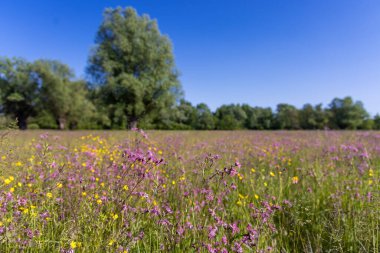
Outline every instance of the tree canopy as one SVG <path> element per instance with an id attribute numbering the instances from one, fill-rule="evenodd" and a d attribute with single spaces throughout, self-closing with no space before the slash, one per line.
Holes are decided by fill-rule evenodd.
<path id="1" fill-rule="evenodd" d="M 36 110 L 39 99 L 38 93 L 40 89 L 40 86 L 32 72 L 31 64 L 28 62 L 20 58 L 8 59 L 10 58 L 0 58 L 0 98 L 2 110 L 6 113 L 16 118 L 20 129 L 27 129 L 27 121 L 29 117 L 36 113 Z"/>
<path id="2" fill-rule="evenodd" d="M 351 97 L 346 97 L 342 99 L 338 98 L 334 98 L 329 105 L 329 112 L 331 113 L 331 117 L 330 121 L 333 128 L 348 129 L 358 129 L 365 121 L 369 116 L 362 103 L 363 102 L 357 101 L 355 103 Z"/>
<path id="3" fill-rule="evenodd" d="M 119 107 L 126 117 L 130 127 L 136 127 L 139 120 L 154 112 L 158 114 L 162 108 L 173 106 L 180 90 L 180 84 L 178 80 L 178 73 L 175 67 L 171 43 L 167 36 L 161 35 L 156 21 L 150 19 L 148 15 L 139 16 L 135 10 L 130 8 L 105 9 L 103 21 L 99 28 L 96 38 L 96 46 L 90 55 L 88 73 L 92 76 L 95 83 L 100 85 L 105 103 Z"/>

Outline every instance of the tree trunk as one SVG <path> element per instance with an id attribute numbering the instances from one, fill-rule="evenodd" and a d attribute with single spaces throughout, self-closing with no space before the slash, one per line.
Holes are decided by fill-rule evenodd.
<path id="1" fill-rule="evenodd" d="M 136 117 L 132 117 L 131 119 L 130 117 L 129 124 L 129 129 L 133 129 L 137 128 L 137 124 L 138 122 Z"/>
<path id="2" fill-rule="evenodd" d="M 58 120 L 59 129 L 62 130 L 66 129 L 65 128 L 66 123 L 66 119 L 64 117 L 60 117 Z"/>
<path id="3" fill-rule="evenodd" d="M 17 119 L 17 123 L 19 127 L 20 130 L 26 130 L 27 128 L 27 118 L 23 116 L 19 116 Z"/>

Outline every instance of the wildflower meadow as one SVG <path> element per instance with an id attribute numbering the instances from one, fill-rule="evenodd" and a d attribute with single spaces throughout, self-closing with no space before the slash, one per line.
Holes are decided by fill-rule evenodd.
<path id="1" fill-rule="evenodd" d="M 252 132 L 246 131 L 226 132 L 171 132 L 134 130 L 114 132 L 101 131 L 55 132 L 32 131 L 28 132 L 3 132 L 0 152 L 0 252 L 229 252 L 380 252 L 379 170 L 380 166 L 380 132 L 343 132 L 325 131 L 295 132 Z"/>

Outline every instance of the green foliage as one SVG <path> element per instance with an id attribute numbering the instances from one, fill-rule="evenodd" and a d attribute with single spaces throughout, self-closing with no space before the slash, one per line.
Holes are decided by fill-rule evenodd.
<path id="1" fill-rule="evenodd" d="M 28 125 L 28 129 L 34 130 L 32 129 L 36 130 L 34 129 L 40 129 L 40 126 L 38 124 L 34 123 L 29 123 Z"/>
<path id="2" fill-rule="evenodd" d="M 242 129 L 247 118 L 247 115 L 240 105 L 236 105 L 233 104 L 229 105 L 224 105 L 218 108 L 215 113 L 215 117 L 216 117 L 218 121 L 217 125 L 217 129 L 224 130 L 229 130 Z"/>
<path id="3" fill-rule="evenodd" d="M 2 104 L 2 111 L 6 114 L 14 118 L 17 118 L 19 129 L 27 129 L 27 121 L 29 117 L 35 114 L 37 105 L 39 101 L 38 93 L 40 88 L 39 84 L 33 75 L 31 68 L 31 64 L 22 59 L 18 58 L 11 59 L 7 58 L 0 58 L 0 100 Z"/>
<path id="4" fill-rule="evenodd" d="M 211 130 L 215 129 L 215 120 L 213 115 L 211 111 L 207 105 L 203 103 L 201 103 L 196 106 L 196 114 L 195 125 L 195 129 L 202 130 Z"/>
<path id="5" fill-rule="evenodd" d="M 372 119 L 365 119 L 362 123 L 358 128 L 358 129 L 365 130 L 370 130 L 374 129 L 375 123 L 376 122 Z"/>
<path id="6" fill-rule="evenodd" d="M 5 115 L 1 114 L 0 115 L 0 130 L 9 129 L 16 129 L 18 128 L 17 123 L 17 121 Z"/>
<path id="7" fill-rule="evenodd" d="M 138 121 L 143 118 L 169 105 L 173 105 L 180 86 L 175 68 L 171 44 L 168 38 L 160 33 L 156 21 L 150 19 L 147 15 L 139 16 L 133 8 L 106 9 L 104 13 L 104 19 L 98 31 L 96 39 L 97 46 L 93 51 L 89 59 L 90 64 L 87 70 L 97 83 L 101 85 L 103 99 L 107 105 L 115 105 L 122 109 L 130 127 L 136 127 Z"/>
<path id="8" fill-rule="evenodd" d="M 49 112 L 58 124 L 58 129 L 65 129 L 67 128 L 74 129 L 78 127 L 78 125 L 86 125 L 82 122 L 92 118 L 95 108 L 91 102 L 87 98 L 87 88 L 84 82 L 80 81 L 73 81 L 74 73 L 70 70 L 68 66 L 57 61 L 40 60 L 33 63 L 33 69 L 38 81 L 41 86 L 40 97 L 43 102 L 41 105 L 42 110 Z"/>
<path id="9" fill-rule="evenodd" d="M 180 99 L 177 105 L 172 104 L 176 96 L 173 92 L 169 97 L 164 94 L 153 103 L 144 104 L 146 97 L 146 93 L 139 80 L 134 78 L 127 84 L 109 83 L 90 89 L 84 81 L 74 79 L 74 75 L 68 66 L 57 61 L 40 60 L 30 63 L 20 59 L 14 59 L 2 58 L 0 62 L 0 98 L 1 103 L 0 112 L 4 114 L 0 119 L 0 128 L 4 128 L 6 124 L 16 118 L 20 129 L 26 129 L 29 122 L 33 128 L 52 129 L 125 129 L 131 126 L 131 122 L 139 119 L 139 126 L 145 129 L 200 130 L 210 130 L 217 129 L 224 130 L 247 129 L 265 130 L 270 129 L 324 129 L 328 127 L 332 129 L 380 129 L 380 116 L 378 115 L 371 119 L 360 101 L 354 102 L 350 97 L 333 99 L 328 108 L 323 108 L 322 104 L 314 105 L 306 104 L 299 110 L 290 104 L 279 104 L 275 115 L 270 108 L 252 107 L 248 104 L 238 105 L 222 105 L 213 114 L 206 104 L 202 103 L 194 106 L 188 101 Z M 133 96 L 139 92 L 143 92 L 142 101 Z"/>
<path id="10" fill-rule="evenodd" d="M 195 108 L 193 107 L 191 103 L 182 99 L 177 107 L 176 114 L 176 122 L 180 125 L 186 125 L 190 127 L 188 128 L 194 128 L 196 119 L 197 117 L 197 112 Z"/>
<path id="11" fill-rule="evenodd" d="M 375 116 L 373 122 L 374 122 L 373 125 L 373 129 L 380 130 L 380 115 L 378 114 L 376 115 Z"/>
<path id="12" fill-rule="evenodd" d="M 245 123 L 245 127 L 248 129 L 263 130 L 271 129 L 273 122 L 273 113 L 271 108 L 252 107 L 246 104 L 242 104 L 242 108 L 245 112 L 247 114 L 247 118 Z"/>
<path id="13" fill-rule="evenodd" d="M 299 115 L 299 111 L 294 106 L 287 104 L 278 104 L 277 107 L 277 111 L 275 119 L 275 128 L 278 129 L 298 129 L 300 128 Z"/>
<path id="14" fill-rule="evenodd" d="M 56 120 L 53 115 L 49 112 L 45 110 L 42 110 L 38 112 L 37 116 L 30 120 L 29 124 L 35 124 L 39 125 L 40 128 L 45 129 L 57 129 L 58 127 Z"/>
<path id="15" fill-rule="evenodd" d="M 324 110 L 321 103 L 313 107 L 311 104 L 305 104 L 301 110 L 299 112 L 300 125 L 302 129 L 323 129 L 328 126 L 329 116 L 329 112 Z"/>
<path id="16" fill-rule="evenodd" d="M 342 99 L 337 98 L 333 99 L 329 106 L 329 110 L 331 113 L 330 123 L 333 128 L 344 129 L 358 129 L 364 122 L 369 116 L 363 106 L 362 102 L 358 101 L 354 102 L 351 97 L 346 97 Z"/>

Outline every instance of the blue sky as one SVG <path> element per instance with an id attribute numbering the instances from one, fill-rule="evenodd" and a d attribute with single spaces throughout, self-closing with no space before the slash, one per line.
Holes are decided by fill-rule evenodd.
<path id="1" fill-rule="evenodd" d="M 205 101 L 213 110 L 222 104 L 237 103 L 247 103 L 253 105 L 274 107 L 279 103 L 289 103 L 299 107 L 308 102 L 315 104 L 322 102 L 325 106 L 335 97 L 351 96 L 356 100 L 361 100 L 372 115 L 380 112 L 380 1 L 376 0 L 259 0 L 237 0 L 233 1 L 221 0 L 171 0 L 138 0 L 134 1 L 74 0 L 57 1 L 47 0 L 0 0 L 0 56 L 20 56 L 30 60 L 42 58 L 59 60 L 71 66 L 78 76 L 83 76 L 89 51 L 94 44 L 95 35 L 102 18 L 102 13 L 105 7 L 134 6 L 139 13 L 146 13 L 157 20 L 162 33 L 167 34 L 173 42 L 176 64 L 181 73 L 181 79 L 186 99 L 195 104 Z"/>

